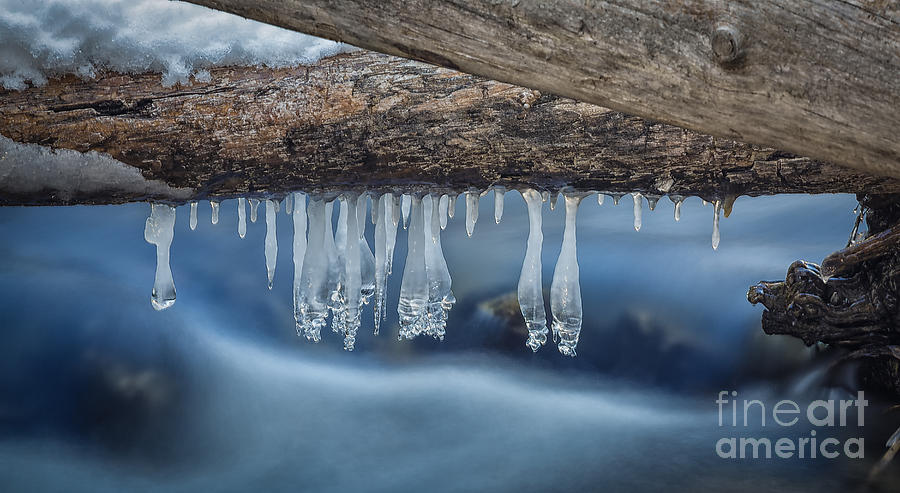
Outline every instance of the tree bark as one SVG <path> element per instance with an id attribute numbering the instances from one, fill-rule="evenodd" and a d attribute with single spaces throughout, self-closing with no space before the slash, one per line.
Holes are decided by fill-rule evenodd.
<path id="1" fill-rule="evenodd" d="M 754 1 L 689 0 L 669 1 L 453 0 L 187 0 L 260 21 L 389 54 L 410 58 L 595 104 L 704 133 L 777 148 L 878 174 L 900 177 L 900 111 L 900 4 L 891 0 L 788 0 Z"/>
<path id="2" fill-rule="evenodd" d="M 129 75 L 109 72 L 89 81 L 70 76 L 22 91 L 0 91 L 0 133 L 15 141 L 83 152 L 98 151 L 140 170 L 144 177 L 188 192 L 150 194 L 110 189 L 89 193 L 14 193 L 0 171 L 0 203 L 42 205 L 81 203 L 113 203 L 146 199 L 179 202 L 201 198 L 283 194 L 290 191 L 349 188 L 454 189 L 531 186 L 542 189 L 570 185 L 581 189 L 623 193 L 698 195 L 709 200 L 742 194 L 868 192 L 900 192 L 900 181 L 868 175 L 772 149 L 717 138 L 574 101 L 425 64 L 370 52 L 358 52 L 325 59 L 311 66 L 279 69 L 230 67 L 213 69 L 211 81 L 184 87 L 162 87 L 158 74 Z"/>

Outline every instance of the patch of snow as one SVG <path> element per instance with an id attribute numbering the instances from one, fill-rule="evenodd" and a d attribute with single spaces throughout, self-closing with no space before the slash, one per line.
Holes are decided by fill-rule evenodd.
<path id="1" fill-rule="evenodd" d="M 198 81 L 209 81 L 211 76 L 207 68 L 229 65 L 281 67 L 312 63 L 323 57 L 353 49 L 346 45 L 310 36 L 187 3 L 158 0 L 46 0 L 38 1 L 0 0 L 0 86 L 21 91 L 29 85 L 44 85 L 49 77 L 71 73 L 90 79 L 102 68 L 127 73 L 160 72 L 164 85 L 189 84 L 192 76 Z"/>
<path id="2" fill-rule="evenodd" d="M 166 199 L 175 201 L 186 200 L 194 193 L 191 188 L 172 188 L 162 181 L 145 179 L 137 168 L 127 165 L 105 154 L 92 151 L 85 153 L 62 149 L 57 150 L 34 144 L 20 144 L 0 134 L 0 193 L 19 194 L 33 193 L 45 191 L 57 193 L 64 199 L 80 194 L 91 194 L 105 192 L 114 192 Z"/>

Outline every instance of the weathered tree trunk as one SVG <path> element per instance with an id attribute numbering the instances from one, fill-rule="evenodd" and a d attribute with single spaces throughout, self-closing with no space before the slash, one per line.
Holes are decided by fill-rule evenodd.
<path id="1" fill-rule="evenodd" d="M 627 2 L 546 0 L 384 0 L 376 2 L 357 0 L 188 0 L 196 3 L 287 28 L 390 54 L 416 59 L 610 108 L 714 135 L 773 147 L 875 173 L 900 177 L 900 10 L 897 1 L 776 0 L 768 1 L 685 0 L 681 1 L 637 0 Z"/>
<path id="2" fill-rule="evenodd" d="M 874 177 L 767 148 L 720 139 L 577 102 L 420 63 L 368 52 L 331 57 L 311 66 L 282 69 L 213 68 L 211 81 L 186 87 L 162 88 L 158 74 L 130 75 L 106 73 L 91 81 L 68 77 L 19 92 L 0 90 L 0 133 L 16 141 L 84 152 L 97 150 L 141 171 L 145 179 L 160 180 L 179 192 L 118 191 L 106 189 L 89 193 L 15 193 L 12 181 L 0 172 L 0 204 L 110 203 L 146 199 L 180 202 L 195 198 L 284 193 L 288 191 L 333 188 L 408 188 L 418 186 L 461 190 L 492 185 L 551 187 L 566 184 L 580 188 L 613 192 L 641 191 L 652 194 L 700 195 L 708 199 L 744 194 L 900 191 L 900 180 Z"/>

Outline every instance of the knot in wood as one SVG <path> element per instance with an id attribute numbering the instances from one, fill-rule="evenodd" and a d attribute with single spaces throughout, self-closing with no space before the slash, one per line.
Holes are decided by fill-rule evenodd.
<path id="1" fill-rule="evenodd" d="M 731 25 L 724 24 L 720 24 L 715 27 L 710 40 L 713 53 L 717 61 L 723 64 L 733 62 L 741 56 L 741 39 L 739 31 Z"/>

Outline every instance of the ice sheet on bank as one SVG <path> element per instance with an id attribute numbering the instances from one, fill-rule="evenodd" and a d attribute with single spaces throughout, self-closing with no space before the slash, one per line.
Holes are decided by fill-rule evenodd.
<path id="1" fill-rule="evenodd" d="M 0 86 L 9 89 L 24 89 L 28 84 L 43 85 L 50 76 L 69 74 L 90 77 L 104 69 L 130 73 L 160 72 L 164 86 L 189 83 L 192 76 L 199 81 L 209 81 L 209 67 L 230 65 L 283 67 L 311 63 L 323 57 L 352 49 L 347 46 L 187 3 L 152 0 L 45 0 L 38 2 L 24 2 L 17 0 L 0 0 L 0 81 Z"/>

